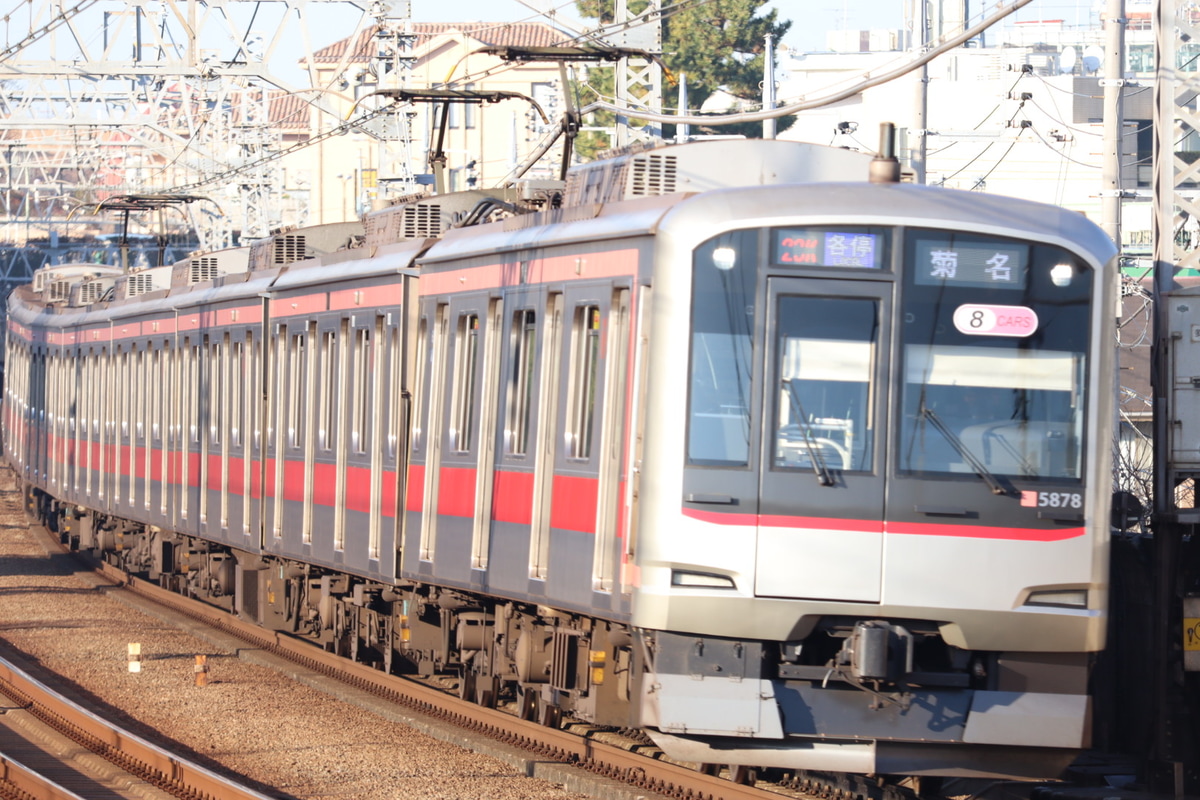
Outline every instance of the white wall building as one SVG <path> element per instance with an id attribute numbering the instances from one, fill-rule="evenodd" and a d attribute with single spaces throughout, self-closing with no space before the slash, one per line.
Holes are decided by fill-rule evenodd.
<path id="1" fill-rule="evenodd" d="M 1098 72 L 1104 62 L 1097 29 L 1068 29 L 1058 20 L 1018 26 L 997 47 L 960 47 L 933 60 L 928 66 L 926 182 L 961 189 L 1013 195 L 1072 208 L 1100 221 L 1103 93 Z M 836 104 L 801 113 L 782 137 L 871 151 L 877 150 L 880 122 L 893 122 L 899 129 L 898 155 L 906 162 L 918 140 L 914 134 L 920 71 L 862 92 Z M 914 54 L 902 51 L 788 54 L 780 58 L 779 103 L 818 98 L 909 62 Z M 1123 240 L 1133 248 L 1149 245 L 1149 200 L 1152 99 L 1150 76 L 1125 88 L 1122 183 L 1126 191 L 1140 191 L 1146 198 L 1126 202 Z M 1146 59 L 1139 32 L 1130 32 L 1130 50 L 1139 66 Z"/>

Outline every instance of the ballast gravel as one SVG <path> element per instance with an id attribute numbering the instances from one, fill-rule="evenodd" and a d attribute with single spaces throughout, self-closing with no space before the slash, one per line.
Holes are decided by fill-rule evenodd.
<path id="1" fill-rule="evenodd" d="M 100 707 L 120 710 L 105 713 L 135 734 L 175 743 L 171 748 L 217 772 L 233 773 L 266 795 L 281 798 L 360 800 L 448 800 L 524 798 L 531 800 L 566 800 L 589 797 L 528 776 L 516 766 L 435 738 L 305 685 L 269 667 L 247 662 L 233 653 L 107 596 L 96 578 L 29 528 L 12 472 L 0 469 L 0 657 L 41 667 L 61 677 L 52 684 L 58 691 Z M 207 656 L 208 686 L 196 686 L 196 655 Z M 129 671 L 128 644 L 141 646 L 140 672 Z"/>

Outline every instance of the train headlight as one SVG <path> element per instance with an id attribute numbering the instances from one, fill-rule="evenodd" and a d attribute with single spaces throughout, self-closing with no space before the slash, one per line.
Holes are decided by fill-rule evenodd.
<path id="1" fill-rule="evenodd" d="M 1075 271 L 1074 267 L 1070 264 L 1066 263 L 1059 263 L 1050 269 L 1050 277 L 1053 284 L 1058 287 L 1065 287 L 1070 285 L 1074 277 Z"/>
<path id="2" fill-rule="evenodd" d="M 712 257 L 714 266 L 718 269 L 724 271 L 732 270 L 736 264 L 736 251 L 731 247 L 724 246 L 716 248 L 713 252 Z"/>
<path id="3" fill-rule="evenodd" d="M 1066 590 L 1036 591 L 1031 593 L 1026 601 L 1025 606 L 1043 606 L 1077 608 L 1087 608 L 1087 590 Z"/>
<path id="4" fill-rule="evenodd" d="M 728 576 L 710 573 L 695 572 L 675 569 L 671 574 L 671 585 L 680 587 L 701 588 L 713 588 L 732 589 L 736 588 L 734 580 Z"/>

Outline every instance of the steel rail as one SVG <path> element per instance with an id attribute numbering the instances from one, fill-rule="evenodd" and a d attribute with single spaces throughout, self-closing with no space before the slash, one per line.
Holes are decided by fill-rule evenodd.
<path id="1" fill-rule="evenodd" d="M 422 684 L 359 664 L 287 635 L 262 628 L 232 616 L 228 612 L 132 577 L 106 562 L 99 567 L 102 575 L 132 592 L 288 660 L 382 698 L 537 754 L 541 758 L 583 768 L 606 778 L 622 782 L 656 794 L 694 800 L 760 800 L 780 797 L 780 793 L 726 780 L 691 767 L 660 760 L 566 730 L 543 725 L 494 709 L 480 706 Z"/>
<path id="2" fill-rule="evenodd" d="M 4 800 L 86 800 L 75 793 L 53 782 L 46 776 L 18 762 L 0 754 L 0 797 Z"/>
<path id="3" fill-rule="evenodd" d="M 182 800 L 270 800 L 262 794 L 171 753 L 165 749 L 116 726 L 47 687 L 9 661 L 0 658 L 0 692 L 45 724 L 127 772 Z M 6 763 L 4 775 L 18 777 L 18 770 L 9 771 Z M 69 794 L 48 797 L 68 799 L 76 796 Z"/>

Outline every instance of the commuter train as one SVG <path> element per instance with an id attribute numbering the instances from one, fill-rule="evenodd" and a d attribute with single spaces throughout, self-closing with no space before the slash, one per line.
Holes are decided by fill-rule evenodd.
<path id="1" fill-rule="evenodd" d="M 622 153 L 572 170 L 564 184 L 412 197 L 351 222 L 280 231 L 253 244 L 136 272 L 79 264 L 44 267 L 8 300 L 4 446 L 36 514 L 67 541 L 153 580 L 390 672 L 447 677 L 465 697 L 551 724 L 564 716 L 646 731 L 668 756 L 703 764 L 917 776 L 1056 776 L 1090 740 L 1089 668 L 1106 639 L 1116 248 L 1080 214 L 1027 201 L 890 181 L 888 159 L 796 142 L 713 140 Z"/>

